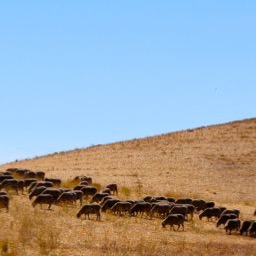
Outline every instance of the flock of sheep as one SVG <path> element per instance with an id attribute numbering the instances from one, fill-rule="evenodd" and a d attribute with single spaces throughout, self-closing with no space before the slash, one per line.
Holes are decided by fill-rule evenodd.
<path id="1" fill-rule="evenodd" d="M 92 185 L 92 178 L 84 176 L 76 176 L 72 182 L 77 184 L 72 189 L 68 188 L 61 188 L 62 180 L 54 178 L 46 178 L 44 172 L 40 171 L 37 172 L 25 169 L 10 168 L 5 171 L 0 173 L 0 208 L 4 208 L 9 212 L 9 198 L 8 193 L 11 189 L 18 194 L 27 191 L 33 207 L 46 204 L 50 210 L 52 205 L 60 205 L 67 204 L 74 205 L 79 201 L 81 207 L 75 216 L 79 218 L 83 215 L 89 219 L 91 214 L 96 215 L 97 220 L 101 220 L 101 214 L 108 211 L 120 216 L 124 215 L 133 216 L 144 216 L 149 219 L 156 218 L 162 218 L 162 227 L 170 226 L 170 229 L 176 230 L 175 227 L 184 229 L 184 224 L 186 220 L 193 219 L 194 214 L 199 214 L 199 220 L 205 218 L 216 221 L 216 227 L 224 226 L 226 233 L 230 234 L 233 232 L 240 232 L 241 235 L 245 234 L 256 238 L 256 220 L 247 220 L 241 221 L 239 218 L 240 210 L 236 209 L 228 209 L 225 207 L 217 207 L 213 201 L 207 201 L 200 199 L 183 198 L 179 199 L 161 196 L 147 196 L 138 200 L 122 200 L 118 198 L 118 186 L 114 183 L 108 184 L 105 189 L 99 192 L 97 188 Z M 256 209 L 254 214 L 256 217 Z M 85 205 L 84 200 L 87 202 Z"/>

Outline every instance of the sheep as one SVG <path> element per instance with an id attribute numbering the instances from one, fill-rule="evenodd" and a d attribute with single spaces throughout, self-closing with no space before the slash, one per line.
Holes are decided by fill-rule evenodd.
<path id="1" fill-rule="evenodd" d="M 183 207 L 184 205 L 187 209 L 187 215 L 190 215 L 190 219 L 192 220 L 195 212 L 196 210 L 195 206 L 191 204 L 183 204 Z"/>
<path id="2" fill-rule="evenodd" d="M 228 220 L 231 219 L 236 219 L 237 217 L 237 215 L 232 213 L 230 214 L 222 214 L 219 218 L 216 224 L 216 227 L 219 227 L 221 225 L 225 225 Z"/>
<path id="3" fill-rule="evenodd" d="M 0 176 L 5 175 L 12 175 L 12 173 L 8 171 L 0 171 Z"/>
<path id="4" fill-rule="evenodd" d="M 24 186 L 26 189 L 30 186 L 32 182 L 37 182 L 37 179 L 31 178 L 26 178 L 28 179 L 24 179 Z"/>
<path id="5" fill-rule="evenodd" d="M 37 174 L 34 172 L 29 170 L 24 173 L 24 178 L 37 178 Z"/>
<path id="6" fill-rule="evenodd" d="M 0 208 L 6 208 L 7 213 L 9 210 L 9 197 L 6 195 L 0 195 Z"/>
<path id="7" fill-rule="evenodd" d="M 187 211 L 188 211 L 186 206 L 182 205 L 178 205 L 177 204 L 173 205 L 173 206 L 169 212 L 169 214 L 182 214 L 184 217 L 185 219 L 187 216 Z"/>
<path id="8" fill-rule="evenodd" d="M 154 196 L 156 197 L 152 197 L 149 201 L 151 203 L 162 201 L 167 201 L 167 197 L 159 196 Z"/>
<path id="9" fill-rule="evenodd" d="M 83 205 L 77 213 L 76 216 L 78 218 L 80 218 L 83 213 L 85 216 L 85 220 L 86 218 L 86 214 L 88 217 L 88 219 L 90 219 L 89 216 L 91 214 L 96 214 L 96 220 L 100 220 L 101 216 L 100 212 L 101 208 L 101 206 L 96 204 L 87 204 Z"/>
<path id="10" fill-rule="evenodd" d="M 106 188 L 102 190 L 101 193 L 109 193 L 107 194 L 111 195 L 111 190 L 108 188 Z"/>
<path id="11" fill-rule="evenodd" d="M 142 199 L 146 202 L 150 202 L 153 197 L 151 196 L 146 196 Z"/>
<path id="12" fill-rule="evenodd" d="M 230 235 L 233 230 L 239 231 L 241 225 L 241 221 L 238 219 L 229 219 L 226 223 L 224 227 L 225 230 L 227 234 L 228 230 Z"/>
<path id="13" fill-rule="evenodd" d="M 32 171 L 28 170 L 23 174 L 25 175 L 23 175 L 25 179 L 28 178 L 33 178 L 39 180 L 44 180 L 45 176 L 45 172 L 41 171 Z"/>
<path id="14" fill-rule="evenodd" d="M 19 184 L 20 184 L 18 180 L 14 179 L 7 179 L 3 180 L 0 184 L 0 190 L 3 189 L 8 190 L 6 191 L 11 190 L 17 191 L 16 192 L 18 196 Z"/>
<path id="15" fill-rule="evenodd" d="M 28 187 L 27 191 L 28 189 L 28 193 L 32 193 L 30 192 L 37 186 L 41 186 L 44 184 L 39 184 L 41 185 L 37 184 L 40 183 L 36 180 L 34 181 L 32 181 Z"/>
<path id="16" fill-rule="evenodd" d="M 30 170 L 26 169 L 16 169 L 16 171 L 12 174 L 17 178 L 24 178 L 25 173 Z"/>
<path id="17" fill-rule="evenodd" d="M 182 198 L 178 199 L 174 202 L 177 204 L 191 204 L 192 203 L 192 199 L 188 198 Z"/>
<path id="18" fill-rule="evenodd" d="M 5 172 L 13 174 L 16 172 L 17 168 L 7 168 L 5 171 Z"/>
<path id="19" fill-rule="evenodd" d="M 104 212 L 105 212 L 109 209 L 111 209 L 111 208 L 115 203 L 121 201 L 118 199 L 108 199 L 108 201 L 107 199 L 103 205 L 102 204 L 101 211 Z"/>
<path id="20" fill-rule="evenodd" d="M 54 186 L 59 187 L 61 186 L 62 180 L 58 178 L 45 178 L 45 182 L 46 181 L 52 182 Z"/>
<path id="21" fill-rule="evenodd" d="M 63 192 L 59 189 L 55 188 L 47 188 L 40 194 L 44 195 L 42 194 L 48 194 L 52 196 L 55 202 L 58 198 L 62 193 Z"/>
<path id="22" fill-rule="evenodd" d="M 76 200 L 79 200 L 80 201 L 80 205 L 84 204 L 83 203 L 83 199 L 84 193 L 82 191 L 78 190 L 72 190 L 72 193 L 73 191 L 76 195 Z"/>
<path id="23" fill-rule="evenodd" d="M 246 233 L 246 235 L 248 234 L 249 230 L 250 227 L 253 222 L 256 222 L 253 220 L 245 220 L 247 221 L 243 221 L 242 225 L 239 231 L 240 231 L 240 234 L 243 235 L 243 233 Z"/>
<path id="24" fill-rule="evenodd" d="M 69 191 L 68 192 L 64 192 L 56 199 L 55 204 L 59 205 L 60 204 L 66 203 L 69 204 L 73 204 L 75 203 L 77 198 L 76 193 Z"/>
<path id="25" fill-rule="evenodd" d="M 148 215 L 150 212 L 152 207 L 151 203 L 145 202 L 139 202 L 135 204 L 134 204 L 131 209 L 130 212 L 130 216 L 135 216 L 139 214 L 137 213 L 140 213 L 142 218 L 145 212 Z"/>
<path id="26" fill-rule="evenodd" d="M 85 197 L 87 198 L 88 196 L 92 196 L 97 193 L 97 188 L 93 186 L 86 186 L 80 190 L 83 191 Z"/>
<path id="27" fill-rule="evenodd" d="M 85 187 L 87 186 L 85 185 L 79 185 L 81 184 L 77 185 L 72 189 L 75 190 L 80 190 L 84 188 Z"/>
<path id="28" fill-rule="evenodd" d="M 90 184 L 86 181 L 82 181 L 78 184 L 81 185 L 88 186 Z"/>
<path id="29" fill-rule="evenodd" d="M 215 217 L 215 219 L 218 219 L 219 218 L 221 214 L 221 210 L 220 208 L 212 207 L 210 208 L 206 208 L 200 215 L 199 213 L 199 218 L 201 221 L 203 217 L 207 217 L 208 221 L 210 221 L 208 220 L 213 218 L 211 217 Z"/>
<path id="30" fill-rule="evenodd" d="M 248 230 L 250 236 L 255 236 L 256 234 L 256 221 L 253 221 L 250 226 Z"/>
<path id="31" fill-rule="evenodd" d="M 83 175 L 81 176 L 76 176 L 73 180 L 74 182 L 78 182 L 85 181 L 89 183 L 87 184 L 92 184 L 92 179 L 93 178 L 89 177 Z"/>
<path id="32" fill-rule="evenodd" d="M 167 217 L 168 214 L 172 207 L 172 205 L 164 203 L 158 203 L 156 204 L 155 204 L 152 208 L 150 212 L 150 216 L 151 218 L 156 214 L 160 217 L 165 217 L 163 218 Z"/>
<path id="33" fill-rule="evenodd" d="M 52 187 L 53 187 L 53 183 L 49 181 L 37 181 L 33 182 L 29 185 L 28 192 L 29 194 L 33 189 L 34 188 L 39 186 Z"/>
<path id="34" fill-rule="evenodd" d="M 0 178 L 0 183 L 5 180 L 8 179 L 13 179 L 15 178 L 11 175 L 1 175 Z"/>
<path id="35" fill-rule="evenodd" d="M 32 201 L 32 206 L 35 207 L 36 207 L 37 204 L 40 204 L 41 209 L 42 208 L 42 204 L 48 204 L 48 209 L 49 211 L 51 206 L 54 202 L 54 199 L 52 195 L 48 194 L 40 194 L 40 196 L 39 194 L 33 202 Z"/>
<path id="36" fill-rule="evenodd" d="M 35 172 L 36 174 L 36 178 L 39 180 L 44 180 L 45 178 L 45 172 L 41 171 L 37 171 Z"/>
<path id="37" fill-rule="evenodd" d="M 125 201 L 119 201 L 121 202 L 117 202 L 111 207 L 111 211 L 115 214 L 119 214 L 121 217 L 121 215 L 129 212 L 132 206 L 132 203 Z"/>
<path id="38" fill-rule="evenodd" d="M 226 214 L 234 214 L 238 217 L 236 218 L 239 218 L 240 212 L 240 210 L 236 209 L 227 209 L 223 211 L 221 215 Z"/>
<path id="39" fill-rule="evenodd" d="M 96 202 L 97 202 L 97 203 L 101 201 L 104 197 L 109 196 L 109 194 L 108 193 L 104 193 L 96 192 L 98 193 L 94 194 L 91 200 L 91 203 Z"/>
<path id="40" fill-rule="evenodd" d="M 107 189 L 108 187 L 113 194 L 114 196 L 116 194 L 117 196 L 118 192 L 118 187 L 116 183 L 112 183 L 107 185 L 106 186 Z"/>
<path id="41" fill-rule="evenodd" d="M 162 226 L 164 229 L 166 225 L 170 225 L 170 229 L 172 228 L 175 232 L 174 225 L 176 225 L 179 227 L 177 229 L 178 231 L 181 225 L 184 231 L 184 222 L 185 220 L 183 215 L 181 214 L 171 214 L 167 216 L 162 222 Z"/>
<path id="42" fill-rule="evenodd" d="M 33 189 L 29 195 L 29 199 L 31 200 L 34 196 L 37 196 L 43 192 L 46 188 L 45 186 L 39 186 L 37 187 L 36 187 Z"/>
<path id="43" fill-rule="evenodd" d="M 86 181 L 89 183 L 87 184 L 92 184 L 92 178 L 90 177 L 84 176 L 80 176 L 80 181 Z"/>
<path id="44" fill-rule="evenodd" d="M 203 209 L 205 205 L 206 201 L 202 199 L 196 199 L 192 200 L 191 204 L 195 206 L 197 211 L 198 212 L 202 210 L 203 210 Z"/>
<path id="45" fill-rule="evenodd" d="M 103 206 L 105 202 L 109 199 L 117 199 L 114 197 L 109 195 L 105 197 L 98 203 L 102 206 L 102 204 Z"/>
<path id="46" fill-rule="evenodd" d="M 0 191 L 0 195 L 3 195 L 8 196 L 7 192 L 5 191 Z"/>
<path id="47" fill-rule="evenodd" d="M 215 207 L 215 202 L 211 201 L 206 201 L 204 206 L 202 210 L 204 210 L 208 208 L 212 208 Z"/>
<path id="48" fill-rule="evenodd" d="M 202 199 L 195 199 L 193 200 L 192 200 L 191 204 L 195 206 L 196 207 L 196 211 L 199 212 L 204 210 L 208 208 L 211 208 L 215 206 L 215 203 L 212 201 L 206 201 Z"/>

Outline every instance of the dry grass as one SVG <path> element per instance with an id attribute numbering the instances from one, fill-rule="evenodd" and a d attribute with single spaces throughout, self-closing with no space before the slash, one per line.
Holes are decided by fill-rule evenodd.
<path id="1" fill-rule="evenodd" d="M 252 214 L 256 206 L 255 170 L 256 162 L 256 119 L 245 121 L 169 134 L 148 138 L 59 153 L 39 158 L 6 164 L 0 167 L 3 171 L 8 167 L 25 167 L 34 170 L 42 170 L 46 172 L 48 177 L 60 177 L 65 179 L 65 186 L 70 188 L 74 185 L 71 180 L 76 176 L 81 175 L 91 176 L 96 186 L 103 188 L 107 183 L 115 182 L 120 186 L 119 198 L 141 198 L 146 195 L 164 195 L 178 198 L 183 197 L 202 198 L 215 201 L 219 205 L 241 209 L 241 219 L 253 218 Z M 9 214 L 0 209 L 1 232 L 0 237 L 0 255 L 123 255 L 233 255 L 256 256 L 256 248 L 255 239 L 238 235 L 225 235 L 223 229 L 217 229 L 214 223 L 203 221 L 199 221 L 196 215 L 194 221 L 185 222 L 185 231 L 175 232 L 162 228 L 160 219 L 135 218 L 114 216 L 108 213 L 103 215 L 101 221 L 77 219 L 75 215 L 79 207 L 62 207 L 54 206 L 52 211 L 33 209 L 27 195 L 12 195 Z"/>

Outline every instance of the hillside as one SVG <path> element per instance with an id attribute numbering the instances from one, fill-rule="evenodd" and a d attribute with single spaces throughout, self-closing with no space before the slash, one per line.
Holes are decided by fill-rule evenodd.
<path id="1" fill-rule="evenodd" d="M 72 187 L 71 179 L 78 175 L 84 175 L 91 176 L 95 186 L 103 188 L 107 183 L 116 182 L 119 187 L 118 199 L 124 199 L 135 200 L 142 199 L 145 195 L 198 198 L 214 201 L 216 206 L 224 206 L 230 209 L 238 208 L 241 212 L 240 217 L 241 221 L 255 219 L 253 213 L 256 207 L 256 189 L 255 185 L 256 177 L 256 118 L 224 124 L 167 134 L 158 136 L 92 147 L 49 155 L 7 164 L 0 166 L 0 171 L 10 167 L 18 167 L 45 171 L 48 177 L 62 178 L 64 187 Z M 213 256 L 217 255 L 250 256 L 255 256 L 256 249 L 255 238 L 235 233 L 227 235 L 222 227 L 216 228 L 216 221 L 199 220 L 198 213 L 184 223 L 184 230 L 175 231 L 161 226 L 163 218 L 155 216 L 132 217 L 127 214 L 121 216 L 108 212 L 101 213 L 101 220 L 97 221 L 95 216 L 90 216 L 91 220 L 76 217 L 80 204 L 64 205 L 54 204 L 50 210 L 46 210 L 47 206 L 33 208 L 27 191 L 18 195 L 14 192 L 9 191 L 10 202 L 9 213 L 4 209 L 0 209 L 1 232 L 0 237 L 0 254 L 12 256 L 23 255 L 43 256 L 48 255 L 76 256 L 87 255 L 179 255 L 194 256 L 202 255 Z M 83 203 L 90 203 L 89 199 L 85 199 Z"/>
<path id="2" fill-rule="evenodd" d="M 203 197 L 220 202 L 241 203 L 249 204 L 256 199 L 256 190 L 255 186 L 256 174 L 256 119 L 249 119 L 220 125 L 205 127 L 134 140 L 104 145 L 93 146 L 88 148 L 59 153 L 7 164 L 0 166 L 3 170 L 8 167 L 22 167 L 34 170 L 41 170 L 46 172 L 48 176 L 69 179 L 81 174 L 91 176 L 95 182 L 102 184 L 113 182 L 138 190 L 143 194 L 164 194 L 182 196 Z"/>

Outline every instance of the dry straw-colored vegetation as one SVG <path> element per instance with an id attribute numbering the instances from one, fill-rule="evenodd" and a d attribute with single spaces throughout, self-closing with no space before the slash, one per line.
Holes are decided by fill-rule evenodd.
<path id="1" fill-rule="evenodd" d="M 94 146 L 84 149 L 79 149 L 11 163 L 0 166 L 1 171 L 11 167 L 24 167 L 33 170 L 40 170 L 45 171 L 48 177 L 59 177 L 65 180 L 65 186 L 69 187 L 73 185 L 70 180 L 77 175 L 84 175 L 91 176 L 98 187 L 104 187 L 107 183 L 116 182 L 119 186 L 119 198 L 141 198 L 146 195 L 162 195 L 166 196 L 200 198 L 214 201 L 219 205 L 241 209 L 241 219 L 253 219 L 253 212 L 256 207 L 256 119 L 250 119 L 226 124 L 167 134 L 159 136 L 105 145 Z M 75 215 L 79 207 L 67 207 L 53 206 L 51 211 L 38 208 L 33 209 L 26 193 L 23 195 L 11 194 L 10 209 L 9 214 L 0 208 L 0 221 L 1 225 L 0 240 L 0 255 L 142 255 L 246 255 L 251 256 L 256 255 L 256 244 L 254 238 L 238 235 L 226 235 L 223 229 L 216 228 L 214 223 L 206 221 L 199 221 L 197 214 L 193 221 L 185 222 L 185 230 L 176 232 L 161 228 L 161 220 L 125 216 L 121 217 L 107 213 L 102 215 L 101 221 L 77 219 Z"/>

